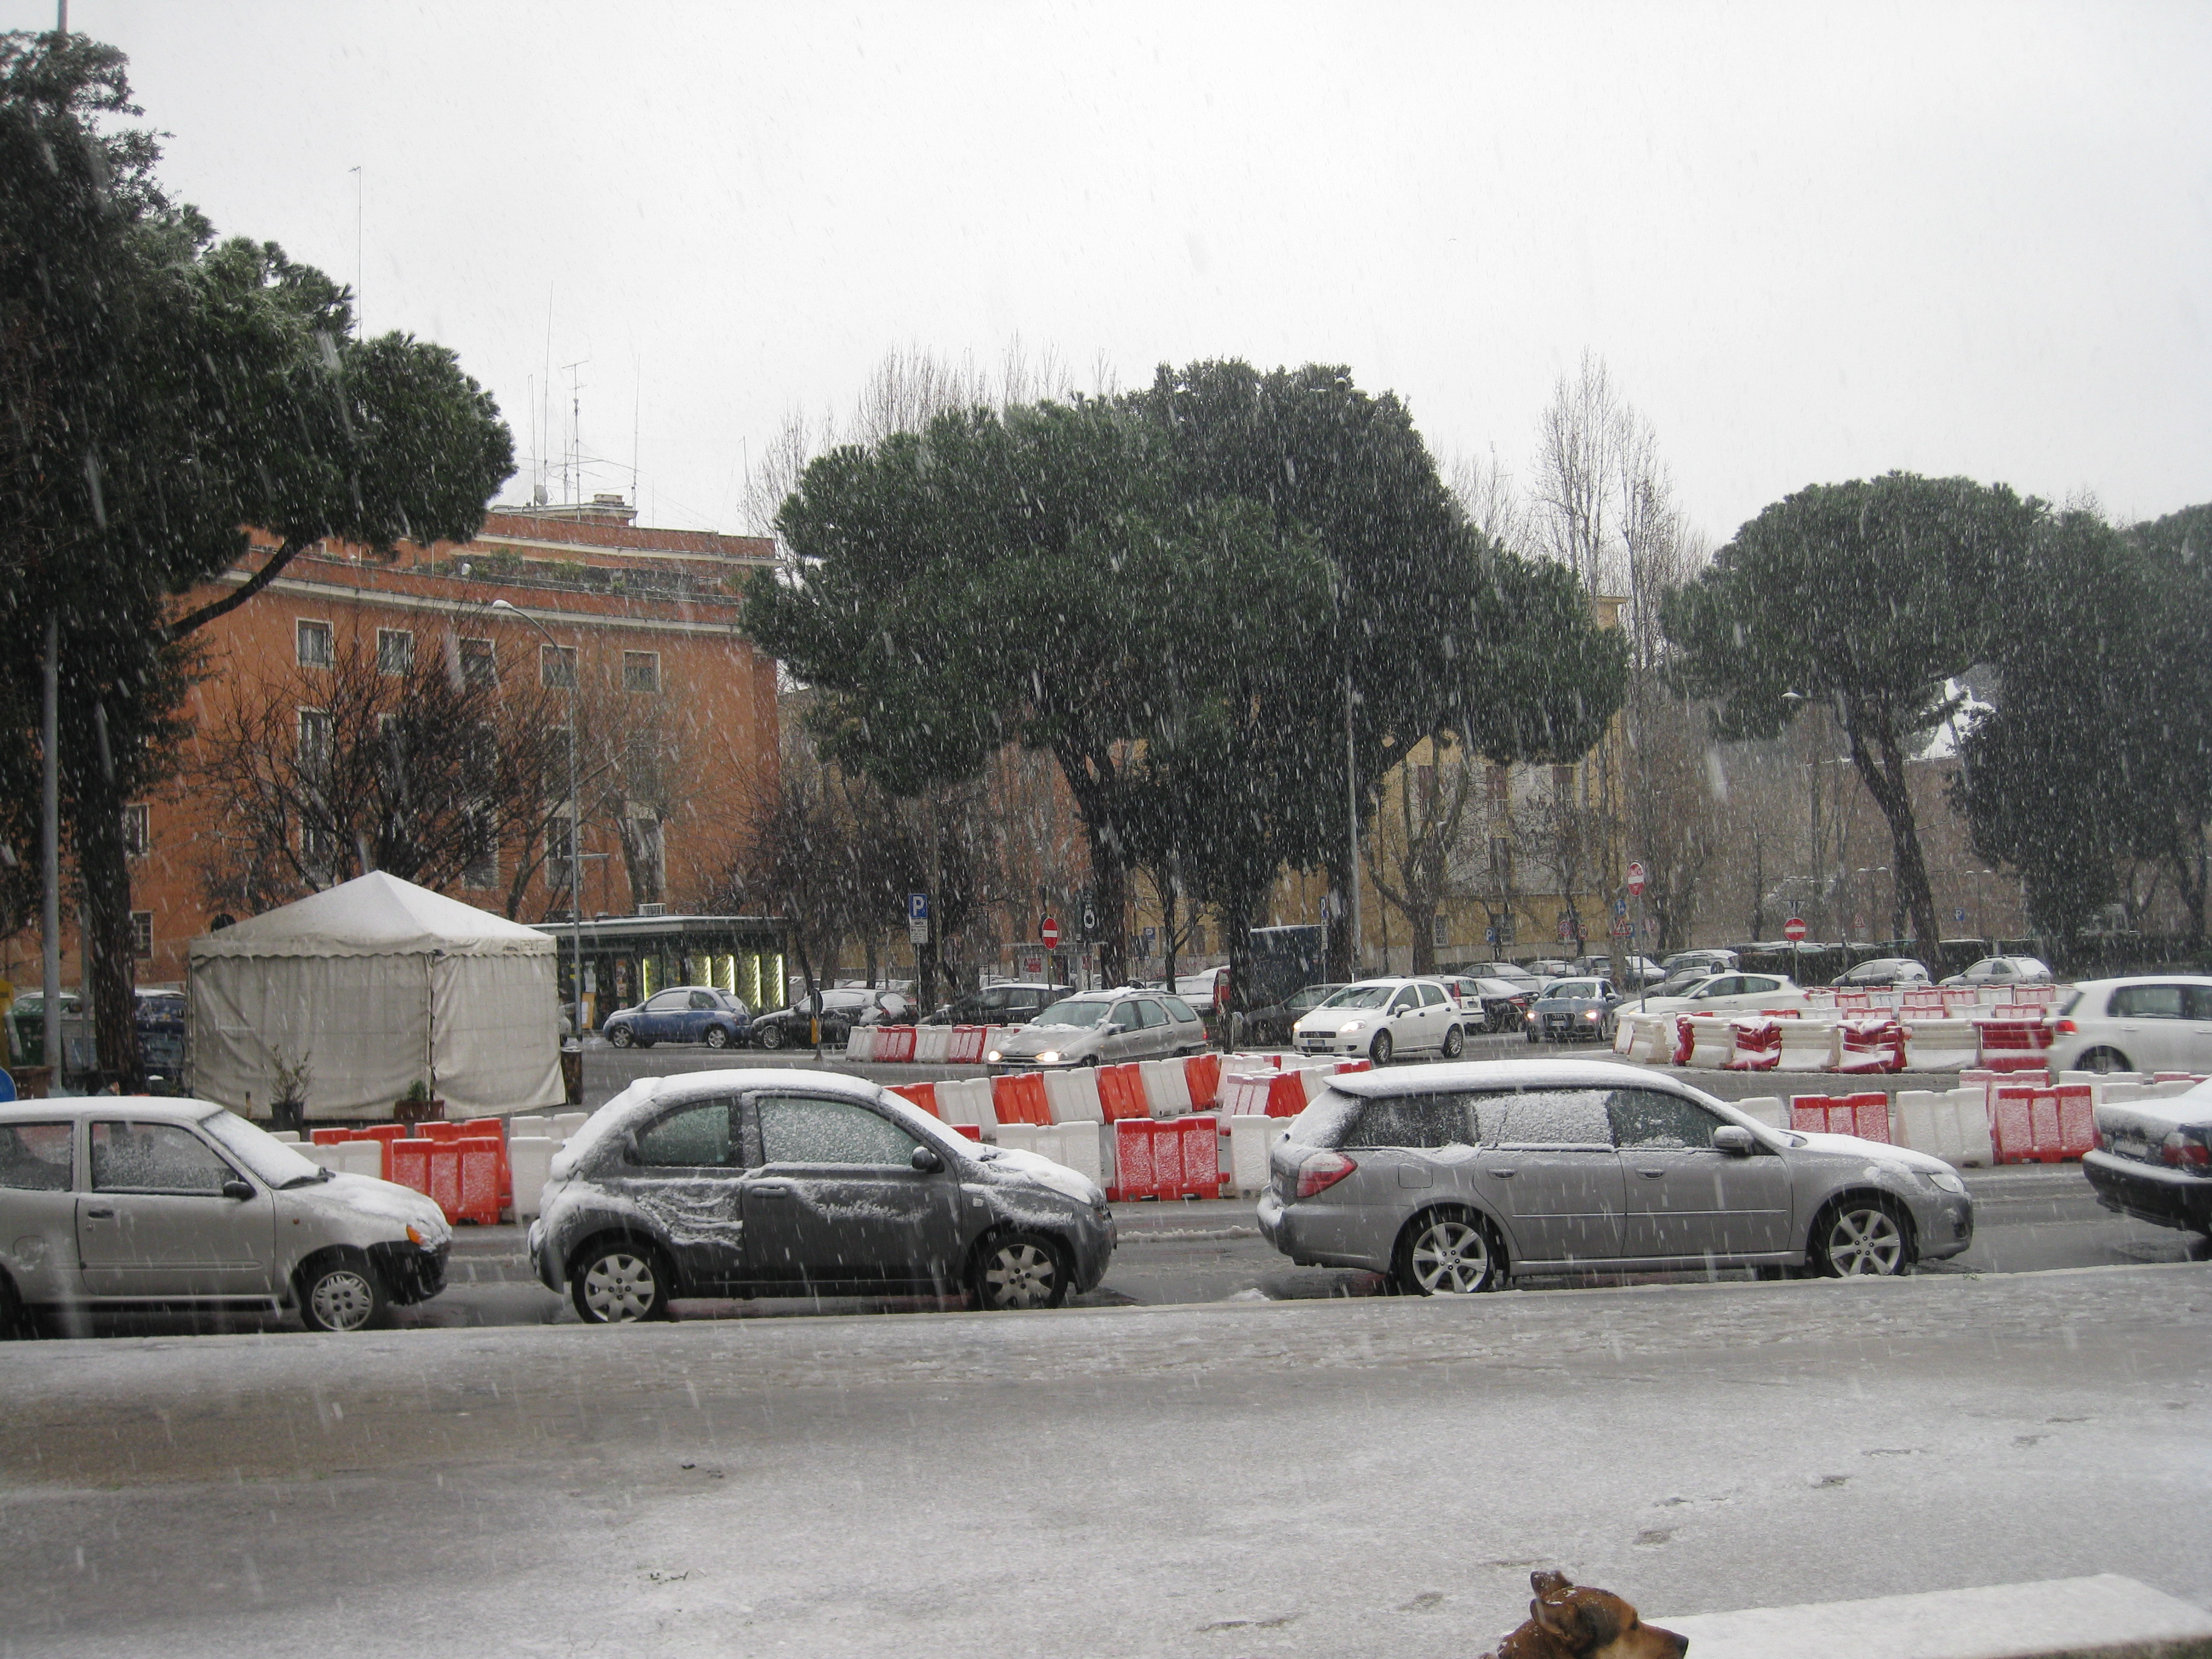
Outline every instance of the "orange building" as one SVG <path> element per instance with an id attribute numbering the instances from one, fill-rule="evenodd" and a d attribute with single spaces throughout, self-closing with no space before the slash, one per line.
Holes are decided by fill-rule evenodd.
<path id="1" fill-rule="evenodd" d="M 243 806 L 209 787 L 206 753 L 240 698 L 297 701 L 298 743 L 316 742 L 315 681 L 367 652 L 380 671 L 399 672 L 434 651 L 462 675 L 540 688 L 534 707 L 549 726 L 565 724 L 570 706 L 595 747 L 582 753 L 581 912 L 586 920 L 696 903 L 727 866 L 738 824 L 754 792 L 774 786 L 778 753 L 777 666 L 740 634 L 739 587 L 753 570 L 774 563 L 769 539 L 640 527 L 620 497 L 599 496 L 586 507 L 494 509 L 473 541 L 400 549 L 389 561 L 347 544 L 322 544 L 299 556 L 264 590 L 192 635 L 203 655 L 188 708 L 194 728 L 172 781 L 129 811 L 125 834 L 134 853 L 133 902 L 141 986 L 182 982 L 187 942 L 240 907 L 221 878 Z M 548 746 L 546 823 L 534 848 L 504 845 L 447 885 L 455 896 L 532 924 L 568 917 L 568 776 L 562 740 Z M 37 979 L 38 939 L 28 933 L 0 945 L 0 973 L 21 983 Z M 255 556 L 179 602 L 191 609 L 244 583 L 260 562 Z M 64 982 L 74 988 L 81 974 L 74 928 L 67 928 Z"/>

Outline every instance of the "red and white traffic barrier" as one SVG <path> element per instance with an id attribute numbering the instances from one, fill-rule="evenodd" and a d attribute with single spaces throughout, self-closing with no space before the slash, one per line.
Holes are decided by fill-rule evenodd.
<path id="1" fill-rule="evenodd" d="M 981 1064 L 988 1028 L 980 1025 L 956 1025 L 950 1027 L 946 1060 L 951 1064 Z"/>
<path id="2" fill-rule="evenodd" d="M 2005 1164 L 2077 1159 L 2095 1146 L 2093 1096 L 2089 1085 L 1998 1085 L 1990 1090 L 1990 1118 L 1996 1163 Z"/>
<path id="3" fill-rule="evenodd" d="M 1790 1097 L 1790 1128 L 1802 1133 L 1842 1134 L 1892 1145 L 1889 1097 L 1886 1092 L 1874 1091 L 1840 1097 L 1800 1095 Z"/>
<path id="4" fill-rule="evenodd" d="M 1730 1019 L 1731 1048 L 1727 1065 L 1730 1070 L 1762 1071 L 1776 1069 L 1781 1058 L 1784 1021 L 1765 1016 Z"/>
<path id="5" fill-rule="evenodd" d="M 1838 1021 L 1838 1052 L 1834 1069 L 1844 1073 L 1887 1073 L 1903 1070 L 1905 1060 L 1904 1029 L 1893 1015 L 1883 1014 L 1867 1018 L 1845 1018 Z"/>

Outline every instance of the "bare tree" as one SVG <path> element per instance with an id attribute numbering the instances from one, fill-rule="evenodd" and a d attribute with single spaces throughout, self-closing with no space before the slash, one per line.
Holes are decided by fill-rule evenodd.
<path id="1" fill-rule="evenodd" d="M 1469 808 L 1478 801 L 1481 764 L 1476 757 L 1463 751 L 1425 764 L 1407 763 L 1396 769 L 1397 800 L 1386 803 L 1364 849 L 1369 877 L 1385 902 L 1406 919 L 1411 943 L 1413 972 L 1424 975 L 1435 970 L 1434 921 L 1447 901 L 1464 886 L 1475 849 L 1470 843 Z M 1432 757 L 1443 748 L 1442 739 L 1431 739 Z"/>

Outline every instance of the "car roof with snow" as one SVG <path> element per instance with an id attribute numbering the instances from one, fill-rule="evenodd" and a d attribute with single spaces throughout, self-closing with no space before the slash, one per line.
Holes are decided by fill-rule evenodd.
<path id="1" fill-rule="evenodd" d="M 1666 1074 L 1626 1063 L 1596 1060 L 1528 1060 L 1468 1061 L 1335 1074 L 1329 1082 L 1339 1091 L 1364 1099 L 1459 1089 L 1509 1090 L 1537 1087 L 1615 1088 L 1627 1086 L 1663 1088 L 1671 1092 L 1697 1092 L 1692 1086 Z"/>

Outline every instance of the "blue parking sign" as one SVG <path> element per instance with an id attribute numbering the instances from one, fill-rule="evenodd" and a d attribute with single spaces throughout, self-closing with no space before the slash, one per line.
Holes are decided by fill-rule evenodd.
<path id="1" fill-rule="evenodd" d="M 910 923 L 921 923 L 929 921 L 929 900 L 927 895 L 921 893 L 910 893 L 908 896 L 908 911 Z"/>

